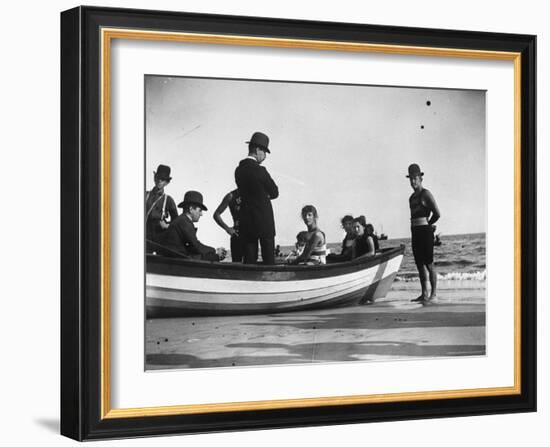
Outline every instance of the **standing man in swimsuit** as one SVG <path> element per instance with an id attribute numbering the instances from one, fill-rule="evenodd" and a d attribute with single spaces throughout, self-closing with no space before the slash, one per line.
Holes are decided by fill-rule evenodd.
<path id="1" fill-rule="evenodd" d="M 410 184 L 414 191 L 409 200 L 411 215 L 412 248 L 415 261 L 419 274 L 422 292 L 420 296 L 410 301 L 424 304 L 436 298 L 437 276 L 433 263 L 434 231 L 434 225 L 440 217 L 440 213 L 438 207 L 434 198 L 430 191 L 423 187 L 422 183 L 424 174 L 421 170 L 418 164 L 411 164 L 408 168 L 408 175 L 405 177 L 409 178 Z M 431 292 L 428 297 L 428 277 L 431 288 Z"/>

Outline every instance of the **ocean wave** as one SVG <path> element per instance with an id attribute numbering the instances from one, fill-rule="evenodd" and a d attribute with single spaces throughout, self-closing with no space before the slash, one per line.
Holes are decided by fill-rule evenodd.
<path id="1" fill-rule="evenodd" d="M 456 281 L 469 280 L 478 280 L 476 281 L 486 280 L 486 270 L 481 271 L 471 272 L 458 272 L 438 273 L 437 276 L 438 280 Z M 407 282 L 418 281 L 418 272 L 403 272 L 396 276 L 395 280 Z"/>
<path id="2" fill-rule="evenodd" d="M 475 261 L 473 261 L 465 259 L 461 259 L 457 260 L 453 260 L 451 261 L 445 260 L 437 261 L 435 262 L 436 266 L 451 266 L 455 265 L 462 266 L 466 266 L 471 265 L 475 263 Z"/>

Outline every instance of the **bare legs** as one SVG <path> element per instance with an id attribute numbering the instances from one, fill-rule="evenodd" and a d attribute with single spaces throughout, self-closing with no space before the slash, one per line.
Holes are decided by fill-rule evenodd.
<path id="1" fill-rule="evenodd" d="M 431 300 L 436 297 L 437 283 L 437 275 L 434 264 L 417 264 L 417 268 L 421 285 L 421 295 L 412 301 L 415 302 L 421 302 Z M 431 293 L 428 298 L 428 282 L 431 288 Z"/>
<path id="2" fill-rule="evenodd" d="M 437 293 L 437 273 L 434 265 L 433 263 L 431 264 L 426 265 L 426 267 L 429 273 L 429 280 L 431 288 L 431 293 L 429 299 L 431 300 L 435 298 L 436 298 Z"/>

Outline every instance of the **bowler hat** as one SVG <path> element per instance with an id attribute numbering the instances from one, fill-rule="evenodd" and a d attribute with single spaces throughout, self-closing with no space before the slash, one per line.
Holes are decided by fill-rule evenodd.
<path id="1" fill-rule="evenodd" d="M 424 174 L 421 170 L 418 164 L 412 163 L 414 164 L 409 165 L 408 170 L 408 175 L 405 177 L 409 178 L 419 176 L 423 176 Z"/>
<path id="2" fill-rule="evenodd" d="M 207 211 L 207 207 L 203 204 L 203 197 L 201 193 L 197 191 L 187 191 L 184 196 L 184 197 L 183 201 L 179 204 L 178 203 L 178 207 L 182 208 L 186 206 L 187 205 L 197 205 L 201 207 L 204 211 Z"/>
<path id="3" fill-rule="evenodd" d="M 259 147 L 263 150 L 268 153 L 270 153 L 270 151 L 268 147 L 269 143 L 269 139 L 268 136 L 261 132 L 255 132 L 252 136 L 250 140 L 245 143 L 250 144 Z"/>
<path id="4" fill-rule="evenodd" d="M 170 167 L 166 165 L 160 164 L 157 168 L 157 169 L 154 173 L 155 177 L 159 179 L 164 180 L 170 181 L 171 179 L 170 175 L 171 171 Z"/>

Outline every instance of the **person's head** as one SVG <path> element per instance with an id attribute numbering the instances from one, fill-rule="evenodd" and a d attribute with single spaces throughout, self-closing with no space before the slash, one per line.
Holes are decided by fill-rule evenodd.
<path id="1" fill-rule="evenodd" d="M 162 164 L 158 166 L 156 171 L 154 171 L 154 180 L 155 186 L 159 189 L 163 189 L 171 180 L 170 174 L 171 170 L 169 166 L 163 165 Z"/>
<path id="2" fill-rule="evenodd" d="M 352 225 L 354 234 L 357 236 L 362 236 L 365 232 L 366 225 L 366 220 L 364 216 L 360 216 L 353 219 L 353 223 Z"/>
<path id="3" fill-rule="evenodd" d="M 295 244 L 296 248 L 300 248 L 305 246 L 307 242 L 306 233 L 307 232 L 301 231 L 296 236 L 296 242 Z"/>
<path id="4" fill-rule="evenodd" d="M 316 208 L 312 205 L 307 205 L 303 207 L 301 211 L 301 215 L 302 219 L 307 226 L 310 226 L 316 224 L 318 218 L 318 214 Z"/>
<path id="5" fill-rule="evenodd" d="M 203 210 L 199 205 L 189 204 L 188 204 L 183 207 L 183 213 L 187 215 L 191 218 L 192 222 L 198 222 L 202 216 L 203 214 Z"/>
<path id="6" fill-rule="evenodd" d="M 352 232 L 352 226 L 354 218 L 350 215 L 346 215 L 341 219 L 341 223 L 342 227 L 347 234 L 353 233 Z"/>
<path id="7" fill-rule="evenodd" d="M 374 228 L 372 224 L 371 223 L 367 223 L 365 227 L 365 232 L 369 235 L 371 236 L 374 235 Z"/>
<path id="8" fill-rule="evenodd" d="M 411 186 L 415 191 L 420 189 L 422 186 L 423 177 L 424 173 L 421 170 L 418 164 L 412 163 L 414 164 L 409 165 L 408 170 L 408 175 L 406 176 L 409 180 Z"/>
<path id="9" fill-rule="evenodd" d="M 264 133 L 260 132 L 255 132 L 248 143 L 248 155 L 254 157 L 260 165 L 266 158 L 266 154 L 270 152 L 269 147 L 269 138 Z"/>
<path id="10" fill-rule="evenodd" d="M 183 213 L 189 216 L 193 222 L 198 222 L 203 213 L 203 211 L 207 211 L 207 207 L 203 203 L 203 197 L 201 193 L 197 191 L 187 191 L 184 196 L 183 201 L 177 206 L 183 209 Z"/>
<path id="11" fill-rule="evenodd" d="M 257 146 L 255 147 L 249 147 L 249 156 L 253 156 L 260 165 L 266 158 L 266 151 L 262 148 L 261 148 Z"/>

